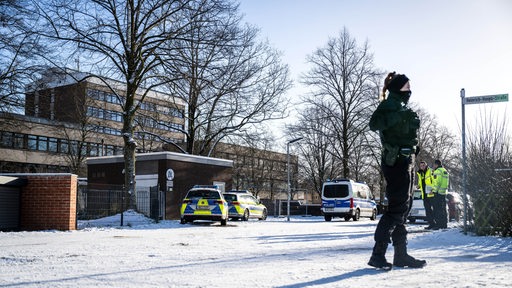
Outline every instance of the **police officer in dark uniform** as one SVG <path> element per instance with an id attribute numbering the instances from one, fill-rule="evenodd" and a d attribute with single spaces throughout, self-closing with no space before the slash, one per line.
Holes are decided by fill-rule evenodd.
<path id="1" fill-rule="evenodd" d="M 371 266 L 384 269 L 390 269 L 394 266 L 403 267 L 420 268 L 426 265 L 426 261 L 417 259 L 407 254 L 407 231 L 405 225 L 412 201 L 412 188 L 414 180 L 413 166 L 415 153 L 419 151 L 416 146 L 418 142 L 417 137 L 420 121 L 416 113 L 406 106 L 411 94 L 409 80 L 405 75 L 392 72 L 385 79 L 382 93 L 383 99 L 371 117 L 369 125 L 372 131 L 379 131 L 381 142 L 383 147 L 381 168 L 386 181 L 386 194 L 388 201 L 388 207 L 378 223 L 374 236 L 375 244 L 372 255 L 368 263 Z M 393 264 L 387 262 L 385 255 L 388 245 L 392 241 L 394 248 L 394 255 Z M 389 92 L 387 98 L 385 92 Z"/>

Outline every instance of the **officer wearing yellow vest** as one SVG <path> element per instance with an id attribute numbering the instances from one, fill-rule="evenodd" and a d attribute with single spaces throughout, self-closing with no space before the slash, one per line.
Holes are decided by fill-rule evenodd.
<path id="1" fill-rule="evenodd" d="M 435 224 L 436 225 L 431 228 L 435 230 L 447 228 L 448 216 L 447 218 L 446 200 L 446 196 L 449 183 L 449 175 L 448 171 L 444 168 L 440 160 L 435 160 L 434 165 L 434 170 L 432 176 L 432 192 L 434 193 L 433 204 L 433 213 Z"/>
<path id="2" fill-rule="evenodd" d="M 418 181 L 418 187 L 422 193 L 422 197 L 425 210 L 426 221 L 428 222 L 428 226 L 424 229 L 431 229 L 435 227 L 435 222 L 433 216 L 433 199 L 434 195 L 432 192 L 432 170 L 425 161 L 420 161 L 419 166 L 419 170 L 417 171 Z"/>

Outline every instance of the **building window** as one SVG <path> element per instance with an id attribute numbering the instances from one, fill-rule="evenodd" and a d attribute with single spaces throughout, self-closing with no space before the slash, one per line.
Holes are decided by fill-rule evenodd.
<path id="1" fill-rule="evenodd" d="M 89 147 L 88 156 L 99 156 L 99 147 L 97 143 L 89 143 L 88 146 Z"/>
<path id="2" fill-rule="evenodd" d="M 61 153 L 65 153 L 65 154 L 69 153 L 69 144 L 68 140 L 62 139 L 59 142 L 59 152 Z"/>
<path id="3" fill-rule="evenodd" d="M 37 150 L 37 136 L 35 135 L 28 135 L 27 148 L 30 150 Z"/>
<path id="4" fill-rule="evenodd" d="M 97 100 L 103 100 L 99 98 L 100 96 L 99 92 L 98 90 L 88 89 L 86 93 L 88 94 L 86 95 L 92 99 Z"/>
<path id="5" fill-rule="evenodd" d="M 57 153 L 58 151 L 58 139 L 56 138 L 48 138 L 48 151 L 50 152 Z"/>
<path id="6" fill-rule="evenodd" d="M 115 155 L 114 152 L 115 150 L 113 149 L 115 149 L 113 145 L 105 145 L 105 154 L 106 156 L 110 156 Z"/>
<path id="7" fill-rule="evenodd" d="M 55 100 L 55 89 L 53 89 L 51 90 L 50 101 L 50 119 L 53 120 L 54 120 L 55 112 L 54 108 Z"/>
<path id="8" fill-rule="evenodd" d="M 47 151 L 48 149 L 48 137 L 39 136 L 38 138 L 37 145 L 37 150 L 40 151 Z"/>
<path id="9" fill-rule="evenodd" d="M 4 147 L 9 147 L 9 148 L 13 146 L 13 133 L 9 132 L 3 132 L 0 134 L 1 140 L 1 145 Z"/>
<path id="10" fill-rule="evenodd" d="M 18 149 L 23 149 L 25 148 L 24 141 L 25 136 L 24 134 L 16 133 L 14 135 L 14 143 L 13 148 Z"/>

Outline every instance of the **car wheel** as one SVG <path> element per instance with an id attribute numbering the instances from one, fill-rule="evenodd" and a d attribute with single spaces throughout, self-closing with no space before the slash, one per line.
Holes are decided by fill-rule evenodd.
<path id="1" fill-rule="evenodd" d="M 353 217 L 354 222 L 355 221 L 358 221 L 360 217 L 360 213 L 359 209 L 356 209 L 355 214 Z"/>
<path id="2" fill-rule="evenodd" d="M 221 220 L 220 223 L 221 221 L 221 226 L 226 226 L 227 224 L 227 218 L 225 219 L 221 219 Z"/>
<path id="3" fill-rule="evenodd" d="M 344 220 L 346 221 L 350 221 L 351 217 L 349 216 L 344 216 Z"/>
<path id="4" fill-rule="evenodd" d="M 244 214 L 241 220 L 244 221 L 248 221 L 248 220 L 250 216 L 249 211 L 247 208 L 244 212 Z"/>
<path id="5" fill-rule="evenodd" d="M 324 215 L 324 217 L 325 221 L 330 222 L 332 220 L 332 216 L 330 215 Z"/>
<path id="6" fill-rule="evenodd" d="M 265 208 L 262 213 L 262 217 L 258 219 L 261 220 L 266 220 L 267 216 L 267 211 Z"/>
<path id="7" fill-rule="evenodd" d="M 372 213 L 372 217 L 371 215 L 370 220 L 375 220 L 376 218 L 377 212 L 375 208 Z"/>
<path id="8" fill-rule="evenodd" d="M 188 222 L 183 218 L 181 218 L 180 223 L 181 224 L 185 224 Z"/>

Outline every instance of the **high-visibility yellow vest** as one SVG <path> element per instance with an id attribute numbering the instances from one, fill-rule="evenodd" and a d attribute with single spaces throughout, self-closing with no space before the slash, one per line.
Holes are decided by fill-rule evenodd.
<path id="1" fill-rule="evenodd" d="M 438 168 L 434 170 L 433 175 L 432 187 L 434 193 L 438 193 L 442 195 L 446 195 L 449 183 L 449 174 L 447 170 L 443 167 L 438 167 Z"/>
<path id="2" fill-rule="evenodd" d="M 434 197 L 434 193 L 431 193 L 432 187 L 432 171 L 430 167 L 427 167 L 427 169 L 424 174 L 419 171 L 417 172 L 418 178 L 418 184 L 419 188 L 422 192 L 422 200 L 426 197 Z M 425 183 L 425 185 L 427 187 L 423 187 L 423 179 Z"/>

